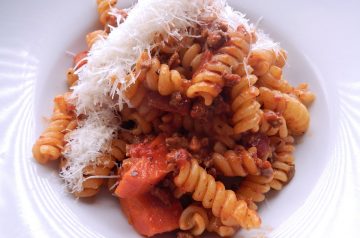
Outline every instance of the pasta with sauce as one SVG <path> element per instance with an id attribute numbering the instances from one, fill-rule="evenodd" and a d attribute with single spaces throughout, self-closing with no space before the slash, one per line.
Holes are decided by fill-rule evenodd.
<path id="1" fill-rule="evenodd" d="M 101 29 L 94 29 L 86 35 L 86 49 L 75 55 L 73 64 L 65 74 L 69 92 L 55 97 L 53 114 L 48 125 L 33 146 L 33 157 L 41 164 L 59 160 L 60 174 L 69 190 L 75 197 L 84 198 L 96 196 L 103 187 L 118 199 L 126 216 L 137 232 L 147 237 L 166 232 L 179 231 L 178 237 L 201 236 L 205 231 L 213 232 L 222 237 L 234 236 L 238 229 L 253 229 L 261 226 L 261 219 L 257 211 L 271 189 L 278 191 L 290 182 L 295 172 L 295 160 L 293 155 L 297 137 L 302 135 L 308 130 L 310 123 L 309 107 L 316 97 L 306 82 L 294 87 L 286 78 L 286 61 L 291 52 L 286 52 L 247 21 L 242 14 L 233 10 L 224 2 L 219 0 L 209 1 L 167 0 L 141 1 L 131 9 L 118 9 L 116 0 L 96 0 Z"/>

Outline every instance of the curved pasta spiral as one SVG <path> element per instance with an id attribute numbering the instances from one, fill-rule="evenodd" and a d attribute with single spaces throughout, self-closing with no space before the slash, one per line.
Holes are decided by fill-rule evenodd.
<path id="1" fill-rule="evenodd" d="M 269 70 L 264 75 L 260 76 L 258 81 L 257 84 L 260 87 L 268 87 L 268 88 L 280 91 L 284 93 L 290 93 L 293 91 L 293 87 L 289 84 L 287 80 L 283 79 L 282 74 L 282 69 L 279 67 L 274 65 L 269 68 Z"/>
<path id="2" fill-rule="evenodd" d="M 151 132 L 152 128 L 151 123 L 147 121 L 136 111 L 130 110 L 131 111 L 121 113 L 123 121 L 133 121 L 135 125 L 134 128 L 129 129 L 130 133 L 134 135 L 136 135 L 147 134 Z"/>
<path id="3" fill-rule="evenodd" d="M 259 127 L 259 123 L 261 118 L 260 105 L 256 100 L 256 98 L 259 94 L 259 90 L 254 85 L 258 79 L 255 75 L 243 76 L 240 81 L 231 89 L 231 97 L 232 99 L 231 108 L 234 114 L 233 113 L 232 121 L 234 125 L 234 133 L 239 134 L 251 130 L 254 132 L 258 131 Z"/>
<path id="4" fill-rule="evenodd" d="M 270 138 L 272 144 L 275 148 L 273 155 L 273 160 L 272 165 L 274 172 L 274 178 L 270 184 L 271 188 L 277 190 L 281 190 L 284 184 L 288 183 L 292 178 L 295 172 L 295 166 L 294 161 L 293 152 L 295 148 L 293 144 L 294 144 L 294 137 L 289 136 L 285 138 L 281 138 L 275 137 Z"/>
<path id="5" fill-rule="evenodd" d="M 272 89 L 277 90 L 281 92 L 295 95 L 305 106 L 309 105 L 314 101 L 315 97 L 314 93 L 310 92 L 308 89 L 308 84 L 302 82 L 297 88 L 291 86 L 287 80 L 283 79 L 282 69 L 286 62 L 286 52 L 282 49 L 277 53 L 273 50 L 255 50 L 251 52 L 249 60 L 249 64 L 255 69 L 253 73 L 259 77 L 257 84 L 258 87 L 266 87 Z"/>
<path id="6" fill-rule="evenodd" d="M 246 229 L 254 228 L 260 226 L 261 221 L 256 212 L 248 208 L 245 201 L 237 199 L 235 193 L 231 190 L 226 190 L 224 184 L 218 181 L 217 181 L 202 168 L 195 159 L 191 159 L 191 162 L 187 162 L 181 167 L 178 175 L 174 178 L 174 182 L 177 187 L 186 192 L 192 192 L 192 198 L 196 201 L 201 201 L 205 208 L 211 208 L 214 216 L 219 217 L 224 224 L 229 225 L 239 225 Z"/>
<path id="7" fill-rule="evenodd" d="M 219 218 L 215 217 L 216 216 L 211 216 L 209 223 L 207 227 L 207 231 L 216 233 L 221 237 L 227 237 L 232 236 L 234 235 L 236 231 L 235 227 L 229 226 L 224 225 Z"/>
<path id="8" fill-rule="evenodd" d="M 128 83 L 132 77 L 136 77 L 136 81 L 132 84 L 125 90 L 124 95 L 128 102 L 129 106 L 135 108 L 139 114 L 145 121 L 150 122 L 159 116 L 160 112 L 159 110 L 154 108 L 149 105 L 147 100 L 145 100 L 148 93 L 148 89 L 144 85 L 143 81 L 147 79 L 147 72 L 149 71 L 148 62 L 150 62 L 150 58 L 147 52 L 143 52 L 140 56 L 134 68 L 132 73 L 126 76 L 125 79 Z M 111 78 L 113 84 L 116 78 Z M 120 84 L 118 84 L 118 88 L 122 88 Z"/>
<path id="9" fill-rule="evenodd" d="M 108 35 L 105 31 L 101 30 L 97 30 L 92 32 L 91 32 L 87 34 L 85 39 L 89 49 L 91 49 L 91 48 L 97 40 L 104 39 L 106 39 Z"/>
<path id="10" fill-rule="evenodd" d="M 270 184 L 273 180 L 274 175 L 266 177 L 268 176 L 265 176 L 249 175 L 240 183 L 240 187 L 236 192 L 236 194 L 239 199 L 245 200 L 248 204 L 249 207 L 254 210 L 257 210 L 258 207 L 257 207 L 256 203 L 262 202 L 265 198 L 265 193 L 266 193 L 271 189 Z"/>
<path id="11" fill-rule="evenodd" d="M 212 124 L 213 124 L 214 135 L 214 139 L 221 143 L 229 148 L 233 148 L 235 145 L 235 141 L 233 137 L 232 136 L 234 133 L 233 129 L 225 120 L 218 117 L 215 117 Z"/>
<path id="12" fill-rule="evenodd" d="M 99 16 L 100 23 L 105 27 L 108 21 L 109 15 L 110 17 L 109 13 L 113 7 L 117 4 L 117 0 L 97 0 L 97 8 Z"/>
<path id="13" fill-rule="evenodd" d="M 147 65 L 150 58 L 147 52 L 143 52 L 138 59 L 132 72 L 125 77 L 125 82 L 130 82 L 132 78 L 136 78 L 135 82 L 129 85 L 126 89 L 124 93 L 125 98 L 126 98 L 131 106 L 135 108 L 138 108 L 141 104 L 146 96 L 147 92 L 147 90 L 142 83 L 145 78 L 145 77 L 147 70 L 146 64 Z M 111 79 L 113 84 L 117 78 L 113 77 Z M 120 88 L 123 86 L 119 83 L 116 87 Z"/>
<path id="14" fill-rule="evenodd" d="M 226 176 L 241 176 L 243 177 L 249 175 L 247 174 L 254 175 L 261 175 L 261 170 L 266 168 L 272 167 L 268 161 L 264 161 L 256 157 L 257 151 L 256 147 L 252 147 L 248 150 L 240 146 L 236 151 L 230 150 L 226 151 L 223 155 L 215 152 L 212 156 L 212 161 L 215 168 Z"/>
<path id="15" fill-rule="evenodd" d="M 83 189 L 82 191 L 78 192 L 74 192 L 75 197 L 90 197 L 95 195 L 98 193 L 101 186 L 106 180 L 107 179 L 101 177 L 104 176 L 108 176 L 115 165 L 114 160 L 112 156 L 108 154 L 104 154 L 98 158 L 97 159 L 96 163 L 92 164 L 89 165 L 84 168 L 83 172 L 85 179 L 82 185 Z M 91 177 L 94 176 L 94 178 Z"/>
<path id="16" fill-rule="evenodd" d="M 192 85 L 188 89 L 186 93 L 189 98 L 193 98 L 199 96 L 203 97 L 206 105 L 208 106 L 212 104 L 214 98 L 219 95 L 224 85 L 224 81 L 223 77 L 224 73 L 231 73 L 233 68 L 236 68 L 245 58 L 248 55 L 250 47 L 250 34 L 241 26 L 234 32 L 230 32 L 228 42 L 223 46 L 213 55 L 208 52 L 203 53 L 202 57 L 202 61 L 206 61 L 203 66 L 200 66 L 198 70 L 194 75 L 192 79 Z"/>
<path id="17" fill-rule="evenodd" d="M 95 196 L 99 192 L 100 188 L 107 180 L 112 171 L 115 166 L 115 161 L 121 161 L 125 158 L 126 154 L 126 143 L 121 139 L 114 139 L 111 144 L 110 148 L 109 153 L 105 153 L 100 156 L 96 158 L 96 162 L 91 163 L 82 170 L 84 179 L 82 186 L 83 190 L 72 193 L 77 197 L 88 197 Z M 61 159 L 60 166 L 61 170 L 66 170 L 67 166 L 68 166 L 66 157 Z"/>
<path id="18" fill-rule="evenodd" d="M 283 68 L 286 62 L 287 56 L 286 52 L 282 49 L 278 52 L 276 52 L 272 49 L 255 49 L 250 52 L 250 55 L 248 61 L 249 65 L 253 68 L 253 72 L 256 76 L 260 76 L 264 75 L 270 70 L 271 66 L 275 66 L 279 68 Z"/>
<path id="19" fill-rule="evenodd" d="M 296 98 L 280 92 L 275 90 L 271 90 L 264 87 L 259 88 L 260 94 L 258 98 L 260 102 L 264 104 L 264 108 L 272 110 L 281 113 L 285 120 L 289 130 L 293 135 L 300 135 L 306 132 L 309 126 L 310 120 L 310 116 L 308 111 L 306 107 Z"/>
<path id="20" fill-rule="evenodd" d="M 279 115 L 274 112 L 270 110 L 265 109 L 262 114 L 261 120 L 260 123 L 260 129 L 259 131 L 267 135 L 268 136 L 273 136 L 277 135 L 281 138 L 284 138 L 288 136 L 288 130 L 286 124 L 286 122 L 283 116 Z"/>
<path id="21" fill-rule="evenodd" d="M 307 83 L 300 83 L 299 86 L 293 89 L 293 94 L 297 96 L 297 97 L 305 106 L 309 106 L 315 99 L 315 94 L 309 91 Z"/>
<path id="22" fill-rule="evenodd" d="M 46 163 L 50 160 L 56 160 L 60 158 L 64 145 L 65 145 L 64 136 L 67 132 L 73 129 L 73 123 L 71 123 L 76 117 L 74 113 L 71 105 L 66 101 L 67 94 L 55 97 L 54 102 L 54 109 L 53 114 L 50 120 L 50 124 L 40 136 L 33 146 L 32 151 L 34 158 L 40 163 Z"/>
<path id="23" fill-rule="evenodd" d="M 159 92 L 160 95 L 166 96 L 171 94 L 174 92 L 179 92 L 184 93 L 186 89 L 186 84 L 185 79 L 183 79 L 180 73 L 176 70 L 171 70 L 167 64 L 160 64 L 159 59 L 155 57 L 151 61 L 151 65 L 149 69 L 146 73 L 145 82 L 147 87 L 151 90 Z"/>
<path id="24" fill-rule="evenodd" d="M 112 139 L 110 150 L 109 152 L 112 157 L 118 161 L 121 161 L 125 159 L 126 157 L 126 142 L 122 139 L 114 139 L 113 141 Z"/>
<path id="25" fill-rule="evenodd" d="M 201 235 L 205 230 L 208 226 L 209 222 L 207 212 L 205 208 L 194 205 L 190 205 L 184 210 L 183 211 L 180 217 L 179 222 L 179 226 L 181 230 L 190 230 L 190 233 L 195 236 Z"/>
<path id="26" fill-rule="evenodd" d="M 196 44 L 191 45 L 188 49 L 185 50 L 183 56 L 181 60 L 181 63 L 184 68 L 189 70 L 193 72 L 195 72 L 198 68 L 201 62 L 202 57 L 203 55 L 202 50 L 200 44 L 194 43 Z"/>

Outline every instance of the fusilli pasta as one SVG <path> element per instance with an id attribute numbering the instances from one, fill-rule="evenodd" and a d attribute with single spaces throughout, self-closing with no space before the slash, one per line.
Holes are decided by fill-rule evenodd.
<path id="1" fill-rule="evenodd" d="M 117 1 L 118 0 L 97 0 L 97 8 L 99 16 L 100 23 L 105 27 L 108 22 L 109 18 L 111 15 L 109 13 L 114 6 L 116 5 Z"/>
<path id="2" fill-rule="evenodd" d="M 245 201 L 237 199 L 235 193 L 231 190 L 226 190 L 222 182 L 217 181 L 202 168 L 194 158 L 191 162 L 187 162 L 180 170 L 179 174 L 174 179 L 175 185 L 184 191 L 193 193 L 192 198 L 196 201 L 200 201 L 205 208 L 211 208 L 214 216 L 219 217 L 224 224 L 239 225 L 246 229 L 254 228 L 260 226 L 260 219 L 256 213 L 256 212 L 248 208 Z"/>
<path id="3" fill-rule="evenodd" d="M 261 86 L 259 98 L 260 102 L 264 104 L 264 108 L 272 110 L 281 113 L 285 120 L 289 130 L 293 135 L 300 135 L 306 132 L 309 126 L 310 118 L 309 112 L 305 106 L 296 98 L 280 92 L 275 90 L 271 90 Z"/>
<path id="4" fill-rule="evenodd" d="M 273 159 L 272 166 L 274 170 L 274 178 L 270 184 L 271 188 L 277 190 L 281 190 L 284 184 L 287 184 L 291 180 L 294 175 L 295 171 L 295 167 L 293 154 L 292 154 L 295 148 L 293 144 L 294 142 L 294 137 L 289 136 L 285 138 L 281 138 L 275 137 L 271 138 L 271 143 L 275 148 L 273 155 Z"/>
<path id="5" fill-rule="evenodd" d="M 208 226 L 209 222 L 207 212 L 203 207 L 201 207 L 194 205 L 189 205 L 182 213 L 179 222 L 179 226 L 181 230 L 190 230 L 191 234 L 197 236 L 201 235 L 205 230 Z"/>
<path id="6" fill-rule="evenodd" d="M 262 202 L 265 198 L 265 193 L 267 193 L 270 189 L 270 184 L 273 180 L 273 175 L 269 176 L 248 175 L 244 180 L 240 183 L 239 188 L 236 192 L 237 197 L 240 199 L 245 200 L 248 204 L 249 208 L 256 210 L 258 209 L 256 203 Z"/>
<path id="7" fill-rule="evenodd" d="M 259 90 L 254 85 L 257 80 L 257 76 L 253 75 L 242 77 L 240 81 L 233 87 L 231 91 L 231 95 L 232 101 L 231 108 L 234 113 L 232 119 L 234 126 L 234 133 L 239 134 L 251 130 L 254 132 L 258 131 L 259 127 L 259 123 L 261 118 L 260 108 L 260 104 L 256 100 L 256 98 L 259 94 Z"/>
<path id="8" fill-rule="evenodd" d="M 231 73 L 233 68 L 237 67 L 245 58 L 249 53 L 251 37 L 244 27 L 240 26 L 237 31 L 229 33 L 229 40 L 213 55 L 209 52 L 205 52 L 202 56 L 203 65 L 200 65 L 197 71 L 192 78 L 192 84 L 187 91 L 187 97 L 192 98 L 199 96 L 203 97 L 206 105 L 211 105 L 215 97 L 219 95 L 224 85 L 223 73 Z"/>
<path id="9" fill-rule="evenodd" d="M 316 98 L 305 82 L 294 88 L 284 77 L 283 72 L 288 54 L 277 44 L 231 9 L 222 0 L 202 1 L 188 5 L 182 0 L 139 1 L 140 8 L 121 9 L 116 7 L 117 0 L 97 0 L 97 8 L 102 28 L 86 34 L 87 49 L 74 55 L 72 67 L 68 69 L 66 77 L 70 92 L 55 98 L 53 113 L 48 127 L 34 144 L 32 151 L 36 160 L 41 163 L 59 159 L 60 173 L 69 191 L 77 197 L 91 197 L 97 195 L 103 185 L 107 185 L 109 192 L 120 199 L 120 203 L 129 221 L 141 235 L 150 236 L 179 229 L 178 238 L 185 238 L 201 235 L 206 230 L 222 237 L 233 236 L 238 229 L 248 229 L 260 227 L 261 220 L 256 211 L 260 202 L 264 201 L 269 190 L 281 190 L 293 177 L 295 170 L 294 156 L 294 136 L 302 135 L 309 128 L 310 118 L 308 107 Z M 163 9 L 165 5 L 173 10 L 168 12 Z"/>
<path id="10" fill-rule="evenodd" d="M 234 235 L 236 231 L 235 227 L 229 226 L 224 225 L 218 217 L 212 216 L 211 217 L 209 223 L 207 227 L 207 231 L 216 233 L 221 237 L 229 237 Z"/>
<path id="11" fill-rule="evenodd" d="M 267 135 L 268 136 L 273 136 L 277 135 L 281 138 L 286 138 L 284 137 L 288 136 L 288 131 L 284 117 L 270 110 L 265 109 L 262 114 L 260 125 L 260 129 L 259 131 Z"/>
<path id="12" fill-rule="evenodd" d="M 248 175 L 260 175 L 262 170 L 263 169 L 267 169 L 271 167 L 270 163 L 257 158 L 257 151 L 256 147 L 252 147 L 248 150 L 247 150 L 241 146 L 234 151 L 230 150 L 226 151 L 223 155 L 215 152 L 212 156 L 212 161 L 215 168 L 226 176 L 241 176 L 243 177 Z"/>
<path id="13" fill-rule="evenodd" d="M 34 145 L 32 149 L 33 155 L 36 160 L 40 163 L 46 163 L 50 160 L 56 160 L 60 158 L 64 145 L 65 145 L 64 136 L 66 132 L 73 129 L 68 126 L 73 127 L 73 123 L 70 123 L 75 119 L 75 115 L 73 111 L 73 107 L 67 100 L 67 94 L 55 97 L 54 102 L 54 111 L 52 116 L 50 120 L 50 124 L 40 136 Z"/>

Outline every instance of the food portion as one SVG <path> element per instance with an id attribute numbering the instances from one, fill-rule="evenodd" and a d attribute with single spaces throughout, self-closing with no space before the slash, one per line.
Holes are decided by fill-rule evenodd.
<path id="1" fill-rule="evenodd" d="M 129 222 L 139 234 L 149 236 L 177 230 L 178 237 L 200 236 L 205 231 L 217 233 L 221 237 L 234 235 L 238 229 L 253 229 L 261 226 L 261 219 L 257 213 L 258 205 L 266 199 L 266 194 L 271 190 L 280 190 L 294 177 L 295 167 L 293 154 L 296 138 L 307 131 L 310 121 L 308 107 L 315 98 L 305 82 L 294 88 L 283 75 L 287 57 L 286 51 L 246 19 L 243 14 L 234 10 L 222 0 L 205 1 L 175 0 L 142 0 L 129 9 L 119 9 L 114 0 L 97 0 L 99 17 L 104 29 L 97 29 L 86 36 L 87 49 L 74 55 L 73 65 L 66 73 L 69 92 L 55 97 L 53 114 L 47 127 L 33 146 L 33 157 L 41 164 L 58 160 L 60 165 L 60 176 L 64 179 L 67 189 L 77 197 L 83 198 L 95 196 L 101 189 L 106 189 L 117 198 Z"/>

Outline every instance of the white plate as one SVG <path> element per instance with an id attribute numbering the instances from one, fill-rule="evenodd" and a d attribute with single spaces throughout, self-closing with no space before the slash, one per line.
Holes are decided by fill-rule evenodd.
<path id="1" fill-rule="evenodd" d="M 360 138 L 360 80 L 358 70 L 360 63 L 359 1 L 299 1 L 295 2 L 275 0 L 271 1 L 249 0 L 238 1 L 232 0 L 230 5 L 246 13 L 254 21 L 264 17 L 260 26 L 287 50 L 289 55 L 289 66 L 286 71 L 286 77 L 291 83 L 308 82 L 317 95 L 317 100 L 311 108 L 311 128 L 299 143 L 295 154 L 297 170 L 294 179 L 284 190 L 271 196 L 259 210 L 264 223 L 261 229 L 251 233 L 256 236 L 280 237 L 359 237 L 357 229 L 360 224 L 360 163 L 358 157 L 360 153 L 358 142 Z M 117 200 L 107 196 L 100 196 L 90 201 L 75 200 L 62 189 L 62 181 L 58 178 L 55 167 L 41 166 L 32 159 L 31 146 L 45 125 L 43 116 L 50 116 L 53 96 L 65 91 L 65 71 L 71 64 L 71 59 L 64 51 L 77 52 L 85 48 L 84 37 L 86 33 L 98 28 L 95 0 L 61 1 L 16 1 L 0 2 L 0 160 L 0 220 L 2 237 L 138 237 L 121 213 Z M 121 1 L 121 6 L 129 6 L 130 1 Z M 249 235 L 243 231 L 237 235 Z"/>

